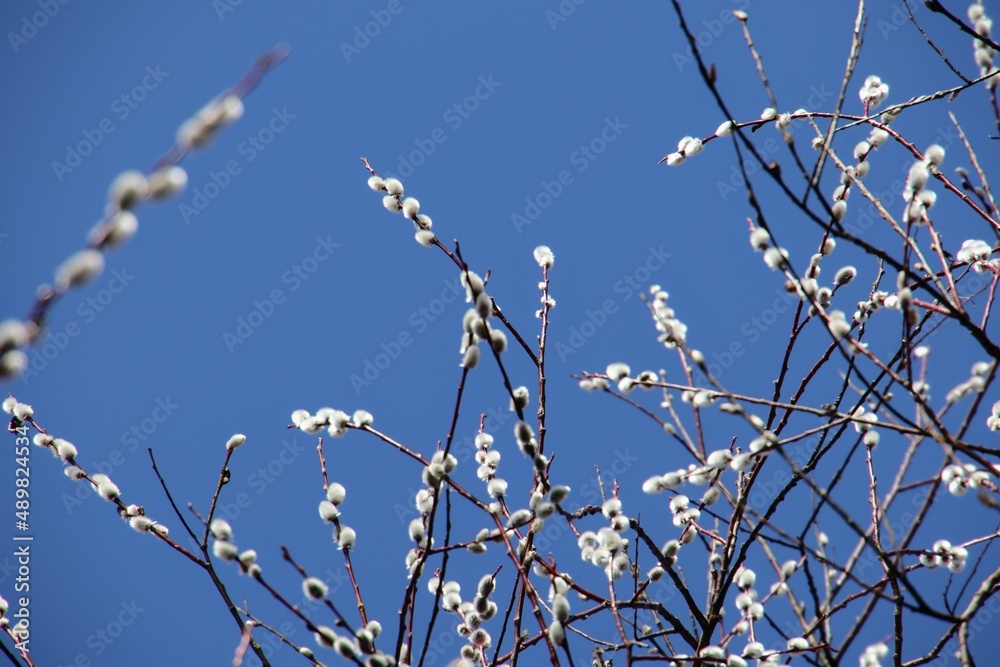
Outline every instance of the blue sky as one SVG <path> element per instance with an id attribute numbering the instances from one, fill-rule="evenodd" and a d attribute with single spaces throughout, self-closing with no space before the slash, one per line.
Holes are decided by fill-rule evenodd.
<path id="1" fill-rule="evenodd" d="M 387 212 L 368 186 L 361 156 L 383 175 L 399 175 L 446 243 L 459 238 L 465 259 L 482 275 L 491 270 L 490 294 L 529 341 L 535 338 L 539 272 L 531 251 L 541 243 L 553 248 L 552 294 L 557 301 L 549 334 L 549 441 L 557 456 L 554 478 L 596 498 L 594 466 L 615 471 L 628 507 L 665 508 L 638 492 L 644 478 L 691 462 L 656 426 L 610 398 L 584 394 L 569 375 L 620 360 L 680 377 L 676 356 L 662 348 L 638 292 L 657 282 L 726 387 L 746 394 L 769 393 L 792 320 L 779 275 L 767 269 L 746 243 L 748 207 L 731 145 L 718 141 L 677 169 L 655 164 L 683 135 L 709 136 L 724 119 L 701 82 L 668 3 L 541 2 L 527 6 L 439 6 L 407 0 L 367 3 L 213 2 L 60 4 L 7 2 L 0 17 L 6 38 L 0 73 L 8 102 L 0 107 L 0 158 L 4 163 L 0 319 L 27 315 L 37 286 L 80 246 L 102 213 L 109 182 L 124 169 L 147 169 L 171 146 L 178 125 L 240 77 L 259 54 L 283 42 L 292 52 L 246 99 L 244 118 L 184 161 L 189 188 L 174 200 L 140 208 L 138 236 L 108 257 L 104 275 L 59 303 L 50 320 L 47 356 L 34 347 L 30 374 L 4 388 L 35 408 L 40 424 L 78 445 L 84 465 L 109 473 L 127 498 L 181 534 L 151 470 L 145 448 L 152 447 L 176 499 L 206 509 L 231 433 L 246 433 L 219 510 L 231 519 L 240 548 L 257 548 L 266 575 L 297 597 L 298 575 L 281 562 L 279 545 L 287 545 L 306 568 L 331 579 L 342 608 L 352 607 L 341 560 L 314 508 L 324 496 L 313 437 L 286 428 L 292 409 L 329 407 L 373 412 L 376 426 L 428 455 L 447 433 L 457 381 L 463 301 L 454 268 L 441 253 L 417 246 L 408 222 Z M 33 652 L 38 665 L 222 662 L 230 660 L 239 638 L 204 574 L 152 539 L 127 529 L 107 504 L 62 476 L 59 463 L 36 449 L 32 456 Z M 685 3 L 685 11 L 739 121 L 756 118 L 767 103 L 731 9 L 745 9 L 782 110 L 830 110 L 840 85 L 855 9 L 850 3 L 756 3 L 743 1 Z M 371 613 L 394 628 L 418 469 L 375 440 L 355 434 L 326 442 L 331 476 L 349 488 L 344 521 L 358 529 L 359 574 Z M 957 83 L 907 22 L 900 2 L 875 5 L 845 112 L 861 113 L 856 91 L 868 73 L 888 81 L 892 103 Z M 493 364 L 474 371 L 457 432 L 459 453 L 473 487 L 470 441 L 482 412 L 503 446 L 514 489 L 528 482 L 509 435 L 514 422 Z M 804 265 L 818 237 L 771 188 L 761 187 L 775 221 L 788 215 L 781 241 Z M 901 116 L 898 127 L 920 147 L 952 136 L 944 106 L 929 105 Z M 993 130 L 984 90 L 969 90 L 948 106 L 980 144 Z M 941 336 L 940 397 L 978 357 L 968 339 Z M 987 517 L 971 498 L 949 499 L 950 534 L 929 531 L 927 539 L 966 540 Z M 290 621 L 259 588 L 223 566 L 230 592 L 277 626 Z M 916 13 L 965 72 L 973 72 L 969 40 L 919 8 Z M 872 171 L 879 189 L 902 177 L 912 160 L 889 149 Z M 983 229 L 957 208 L 945 239 L 955 247 Z M 766 125 L 753 139 L 769 160 L 788 158 L 775 129 Z M 441 666 L 458 654 L 450 618 L 438 628 Z M 535 385 L 533 367 L 514 352 L 506 360 L 516 384 Z M 500 560 L 494 552 L 488 562 L 456 566 L 469 587 Z M 869 259 L 845 303 L 863 299 L 876 269 Z M 744 432 L 719 421 L 710 434 L 722 446 Z M 892 632 L 887 616 L 873 626 L 855 650 Z M 811 160 L 807 126 L 795 126 L 800 149 Z M 552 546 L 572 568 L 573 539 Z M 291 623 L 291 639 L 313 646 L 304 627 Z M 948 166 L 967 163 L 952 139 Z M 834 145 L 848 156 L 861 131 Z M 2 570 L 0 592 L 10 600 L 11 574 Z M 875 226 L 867 236 L 877 245 L 891 238 Z M 863 261 L 845 247 L 842 263 Z M 987 171 L 996 155 L 980 154 Z"/>

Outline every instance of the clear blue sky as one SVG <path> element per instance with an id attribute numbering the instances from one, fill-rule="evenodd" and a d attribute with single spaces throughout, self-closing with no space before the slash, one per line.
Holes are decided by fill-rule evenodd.
<path id="1" fill-rule="evenodd" d="M 35 407 L 40 424 L 77 445 L 89 470 L 107 469 L 125 497 L 182 535 L 150 468 L 145 449 L 152 446 L 176 498 L 206 510 L 230 434 L 246 433 L 222 501 L 241 548 L 257 548 L 265 574 L 298 600 L 298 576 L 280 561 L 282 543 L 311 571 L 343 583 L 342 560 L 315 511 L 323 492 L 313 437 L 285 429 L 294 408 L 368 409 L 379 428 L 427 454 L 447 432 L 458 374 L 462 299 L 454 300 L 457 272 L 441 253 L 418 247 L 406 220 L 389 214 L 366 184 L 362 155 L 382 174 L 398 174 L 444 240 L 460 239 L 465 259 L 482 274 L 491 269 L 490 291 L 517 327 L 533 340 L 539 272 L 531 251 L 544 242 L 556 252 L 549 357 L 549 444 L 556 457 L 554 480 L 593 492 L 594 464 L 617 473 L 627 511 L 665 512 L 663 498 L 645 499 L 638 489 L 645 477 L 690 463 L 655 426 L 611 399 L 581 393 L 570 374 L 620 360 L 679 376 L 676 356 L 662 349 L 636 290 L 659 282 L 689 329 L 689 342 L 720 365 L 723 384 L 742 393 L 768 392 L 789 331 L 780 278 L 747 245 L 747 207 L 731 146 L 718 141 L 679 169 L 655 164 L 684 135 L 709 136 L 724 119 L 701 83 L 668 3 L 583 3 L 563 17 L 556 0 L 520 5 L 442 6 L 405 0 L 369 3 L 214 2 L 58 4 L 56 14 L 41 21 L 44 2 L 5 3 L 2 12 L 0 154 L 5 214 L 0 226 L 0 319 L 27 315 L 36 288 L 81 244 L 103 211 L 108 183 L 125 168 L 147 169 L 170 147 L 179 124 L 243 74 L 256 56 L 283 41 L 292 54 L 247 97 L 244 118 L 186 161 L 190 187 L 174 201 L 140 208 L 138 236 L 107 258 L 107 271 L 93 284 L 66 297 L 52 313 L 50 359 L 31 354 L 37 372 L 4 388 Z M 60 462 L 32 451 L 33 653 L 38 665 L 227 664 L 239 640 L 204 574 L 153 539 L 123 526 L 111 506 L 62 476 Z M 755 118 L 767 104 L 731 9 L 746 8 L 782 110 L 830 108 L 840 83 L 854 17 L 853 3 L 712 2 L 684 3 L 739 120 Z M 343 520 L 358 529 L 358 570 L 371 614 L 393 629 L 405 576 L 406 529 L 421 471 L 373 439 L 354 434 L 327 442 L 331 476 L 349 489 Z M 890 103 L 956 83 L 900 13 L 902 3 L 874 3 L 866 43 L 844 110 L 860 113 L 856 92 L 865 74 L 876 73 L 891 85 Z M 527 483 L 525 466 L 509 437 L 513 422 L 493 363 L 474 372 L 458 432 L 471 438 L 486 411 L 515 487 Z M 222 567 L 233 597 L 276 625 L 289 621 L 258 586 Z M 943 107 L 904 115 L 898 126 L 922 149 L 950 126 Z M 980 145 L 991 131 L 984 91 L 968 91 L 950 106 Z M 933 388 L 940 398 L 979 357 L 958 337 L 938 345 L 955 363 Z M 967 539 L 981 509 L 966 498 L 950 500 L 964 512 L 926 538 Z M 969 39 L 934 21 L 934 34 L 966 72 L 973 72 Z M 785 243 L 804 265 L 817 240 L 805 223 L 785 227 Z M 878 156 L 882 188 L 902 176 L 910 161 L 899 151 Z M 467 589 L 501 559 L 496 549 L 482 561 L 456 566 Z M 450 617 L 439 626 L 440 666 L 458 655 Z M 754 136 L 770 159 L 787 159 L 772 126 Z M 535 386 L 531 364 L 508 352 L 514 383 Z M 569 538 L 552 548 L 573 571 L 586 571 Z M 846 305 L 863 298 L 876 268 L 868 261 Z M 873 624 L 856 649 L 892 633 L 886 616 Z M 11 558 L 0 559 L 0 593 L 12 599 Z M 957 247 L 975 227 L 966 221 L 945 239 Z M 725 421 L 711 431 L 720 448 L 735 434 Z M 774 214 L 791 213 L 776 193 L 764 190 Z M 292 623 L 291 639 L 314 646 L 303 626 Z M 349 610 L 351 590 L 341 584 L 335 598 Z M 954 143 L 946 167 L 966 164 Z M 465 459 L 468 486 L 484 494 Z M 862 132 L 837 144 L 847 155 Z M 725 354 L 737 342 L 742 352 L 729 362 Z M 657 540 L 674 536 L 667 520 Z M 299 660 L 286 650 L 276 664 Z M 10 455 L 0 465 L 10 480 Z M 859 260 L 845 249 L 842 264 Z"/>

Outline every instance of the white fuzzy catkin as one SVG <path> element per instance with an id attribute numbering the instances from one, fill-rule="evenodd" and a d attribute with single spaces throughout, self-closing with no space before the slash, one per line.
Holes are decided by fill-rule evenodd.
<path id="1" fill-rule="evenodd" d="M 109 203 L 115 210 L 127 210 L 133 208 L 149 195 L 149 186 L 146 178 L 140 171 L 130 170 L 117 175 L 109 189 L 108 198 Z"/>
<path id="2" fill-rule="evenodd" d="M 69 462 L 73 459 L 75 459 L 78 453 L 77 448 L 71 443 L 61 438 L 54 438 L 53 445 L 55 446 L 57 455 L 65 462 Z"/>
<path id="3" fill-rule="evenodd" d="M 332 523 L 335 520 L 340 517 L 340 512 L 336 505 L 329 500 L 324 500 L 319 503 L 318 511 L 320 516 L 323 521 Z"/>
<path id="4" fill-rule="evenodd" d="M 218 540 L 231 541 L 234 533 L 229 523 L 223 519 L 214 519 L 210 526 L 210 530 L 213 536 Z"/>
<path id="5" fill-rule="evenodd" d="M 478 365 L 481 354 L 478 345 L 470 345 L 465 351 L 462 362 L 460 363 L 460 367 L 470 370 L 474 369 Z"/>
<path id="6" fill-rule="evenodd" d="M 408 197 L 402 201 L 402 209 L 404 216 L 408 219 L 414 219 L 419 211 L 420 205 L 418 200 L 412 197 Z"/>
<path id="7" fill-rule="evenodd" d="M 169 198 L 178 194 L 186 187 L 188 180 L 187 172 L 181 167 L 174 165 L 160 167 L 148 177 L 149 197 L 160 200 Z"/>
<path id="8" fill-rule="evenodd" d="M 536 247 L 533 253 L 535 259 L 541 268 L 542 267 L 551 268 L 554 263 L 554 255 L 549 247 L 541 244 L 540 246 Z"/>
<path id="9" fill-rule="evenodd" d="M 331 482 L 328 487 L 326 493 L 328 501 L 334 505 L 337 506 L 341 505 L 344 501 L 346 497 L 346 490 L 344 486 L 335 482 Z"/>
<path id="10" fill-rule="evenodd" d="M 528 404 L 530 395 L 527 386 L 519 386 L 512 391 L 511 410 L 513 411 L 517 409 L 524 409 Z"/>
<path id="11" fill-rule="evenodd" d="M 548 635 L 551 642 L 556 646 L 561 646 L 565 643 L 566 639 L 565 631 L 563 625 L 558 620 L 554 620 L 548 628 Z"/>
<path id="12" fill-rule="evenodd" d="M 227 451 L 232 451 L 242 445 L 246 440 L 246 435 L 238 433 L 230 437 L 226 444 Z"/>
<path id="13" fill-rule="evenodd" d="M 310 599 L 315 600 L 319 600 L 325 598 L 328 592 L 328 587 L 323 581 L 315 577 L 309 577 L 304 580 L 302 586 L 304 594 Z"/>
<path id="14" fill-rule="evenodd" d="M 703 150 L 703 143 L 700 139 L 690 136 L 685 136 L 678 142 L 678 152 L 688 157 L 696 155 Z"/>
<path id="15" fill-rule="evenodd" d="M 939 145 L 933 144 L 927 148 L 925 152 L 925 158 L 930 165 L 938 166 L 943 162 L 945 155 L 945 149 Z"/>
<path id="16" fill-rule="evenodd" d="M 550 500 L 554 503 L 559 504 L 567 498 L 571 490 L 570 487 L 562 485 L 552 487 L 549 496 Z"/>
<path id="17" fill-rule="evenodd" d="M 148 532 L 155 522 L 144 515 L 137 515 L 131 517 L 129 520 L 130 526 L 136 531 L 141 533 Z"/>
<path id="18" fill-rule="evenodd" d="M 219 539 L 213 545 L 213 554 L 218 558 L 225 561 L 230 562 L 234 561 L 238 554 L 238 549 L 236 545 L 226 540 Z"/>
<path id="19" fill-rule="evenodd" d="M 845 266 L 838 270 L 834 278 L 835 285 L 846 285 L 853 281 L 856 276 L 857 272 L 856 268 L 852 266 Z"/>
<path id="20" fill-rule="evenodd" d="M 487 293 L 482 292 L 476 297 L 475 304 L 475 308 L 479 317 L 484 319 L 490 317 L 493 313 L 493 304 L 491 299 Z"/>
<path id="21" fill-rule="evenodd" d="M 490 340 L 491 346 L 495 352 L 499 354 L 505 352 L 508 346 L 508 341 L 505 333 L 499 329 L 495 329 L 490 332 Z"/>
<path id="22" fill-rule="evenodd" d="M 839 310 L 830 311 L 829 318 L 829 330 L 836 340 L 840 340 L 849 335 L 851 328 L 851 324 L 846 319 L 844 312 Z"/>
<path id="23" fill-rule="evenodd" d="M 402 184 L 397 178 L 389 178 L 384 180 L 383 184 L 385 189 L 390 195 L 399 196 L 403 195 L 404 189 Z"/>
<path id="24" fill-rule="evenodd" d="M 750 242 L 752 247 L 757 251 L 761 251 L 767 248 L 770 242 L 770 235 L 768 231 L 761 227 L 755 227 L 750 236 Z"/>
<path id="25" fill-rule="evenodd" d="M 610 380 L 617 382 L 624 378 L 628 377 L 631 373 L 630 367 L 626 364 L 621 362 L 615 362 L 608 365 L 606 369 L 606 374 Z"/>
<path id="26" fill-rule="evenodd" d="M 350 550 L 355 546 L 356 540 L 356 532 L 351 528 L 343 525 L 338 532 L 337 539 L 340 549 L 345 550 Z"/>
<path id="27" fill-rule="evenodd" d="M 782 269 L 784 268 L 787 262 L 787 253 L 784 249 L 776 247 L 768 247 L 764 252 L 764 261 L 767 266 L 773 270 Z"/>
<path id="28" fill-rule="evenodd" d="M 28 329 L 26 325 L 18 319 L 11 318 L 0 322 L 0 347 L 13 347 L 25 345 L 28 341 Z M 12 401 L 16 402 L 16 400 L 9 397 L 4 399 L 4 411 L 6 412 L 7 401 Z"/>
<path id="29" fill-rule="evenodd" d="M 507 482 L 500 478 L 495 477 L 488 482 L 487 487 L 488 492 L 491 497 L 501 497 L 505 495 L 507 488 Z"/>
<path id="30" fill-rule="evenodd" d="M 103 271 L 105 264 L 103 255 L 98 250 L 86 249 L 77 252 L 66 260 L 58 267 L 55 277 L 55 286 L 58 291 L 63 292 L 68 289 L 81 286 L 95 278 Z"/>
<path id="31" fill-rule="evenodd" d="M 869 75 L 866 79 L 859 93 L 859 98 L 869 111 L 877 108 L 888 97 L 889 88 L 887 84 L 883 83 L 879 77 L 874 75 Z"/>
<path id="32" fill-rule="evenodd" d="M 20 350 L 16 349 L 9 349 L 0 356 L 0 378 L 7 378 L 19 376 L 28 367 L 28 358 L 26 354 Z"/>
<path id="33" fill-rule="evenodd" d="M 119 497 L 120 493 L 119 488 L 109 479 L 105 478 L 98 484 L 97 489 L 99 495 L 106 500 L 113 501 Z"/>
<path id="34" fill-rule="evenodd" d="M 117 247 L 128 241 L 136 232 L 138 228 L 138 220 L 132 212 L 123 210 L 116 213 L 106 220 L 99 222 L 91 231 L 88 237 L 88 242 L 96 248 L 109 249 Z"/>
<path id="35" fill-rule="evenodd" d="M 389 211 L 394 213 L 400 211 L 402 207 L 400 203 L 396 197 L 391 195 L 387 195 L 383 197 L 383 204 L 385 208 Z"/>
<path id="36" fill-rule="evenodd" d="M 465 270 L 460 275 L 460 282 L 466 289 L 466 302 L 474 302 L 478 295 L 484 291 L 485 287 L 483 280 L 478 274 L 471 270 Z"/>

